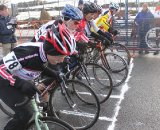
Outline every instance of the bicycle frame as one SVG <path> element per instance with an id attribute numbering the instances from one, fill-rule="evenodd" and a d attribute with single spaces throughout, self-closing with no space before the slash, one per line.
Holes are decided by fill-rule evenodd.
<path id="1" fill-rule="evenodd" d="M 41 122 L 39 119 L 41 117 L 43 117 L 42 113 L 40 111 L 36 102 L 36 100 L 35 98 L 31 99 L 31 103 L 34 110 L 34 114 L 35 112 L 34 117 L 37 130 L 42 130 L 40 126 L 40 125 L 44 125 L 45 130 L 49 130 L 49 129 L 46 123 Z"/>
<path id="2" fill-rule="evenodd" d="M 70 97 L 67 92 L 67 87 L 65 83 L 65 80 L 63 78 L 62 81 L 60 84 L 61 89 L 62 93 L 64 96 L 66 100 L 71 108 L 74 108 L 76 104 L 74 102 Z"/>
<path id="3" fill-rule="evenodd" d="M 109 68 L 108 62 L 107 59 L 106 59 L 104 54 L 106 47 L 104 48 L 103 49 L 101 41 L 97 41 L 97 44 L 96 49 L 95 47 L 92 51 L 95 49 L 99 50 L 98 51 L 98 53 L 94 56 L 90 57 L 89 62 L 92 60 L 94 60 L 94 57 L 97 57 L 100 52 L 100 57 L 102 61 L 102 65 L 103 64 L 105 68 Z"/>
<path id="4" fill-rule="evenodd" d="M 69 72 L 65 73 L 67 74 L 64 75 L 63 73 L 60 73 L 61 80 L 62 80 L 60 84 L 59 84 L 63 95 L 64 95 L 65 98 L 71 108 L 74 108 L 75 104 L 68 94 L 67 93 L 67 87 L 65 83 L 66 78 L 65 77 L 65 76 L 66 75 L 71 72 L 70 71 L 69 69 Z M 54 87 L 57 83 L 55 79 L 52 83 L 45 88 L 44 89 L 41 95 L 43 97 L 48 91 L 49 90 L 53 88 L 54 88 Z"/>

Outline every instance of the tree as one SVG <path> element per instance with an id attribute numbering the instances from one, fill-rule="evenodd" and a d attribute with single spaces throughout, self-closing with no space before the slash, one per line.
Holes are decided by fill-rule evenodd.
<path id="1" fill-rule="evenodd" d="M 46 20 L 51 20 L 52 18 L 48 12 L 44 9 L 43 8 L 40 15 L 40 19 L 38 19 L 42 21 L 43 19 L 43 21 Z"/>

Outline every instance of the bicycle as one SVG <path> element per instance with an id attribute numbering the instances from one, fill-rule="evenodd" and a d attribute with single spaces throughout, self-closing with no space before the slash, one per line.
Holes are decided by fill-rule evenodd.
<path id="1" fill-rule="evenodd" d="M 70 80 L 66 78 L 67 73 L 65 74 L 61 72 L 58 75 L 60 79 L 60 82 L 54 79 L 48 77 L 44 78 L 42 78 L 42 82 L 49 80 L 51 80 L 51 83 L 47 86 L 44 87 L 44 91 L 43 89 L 42 92 L 41 96 L 42 96 L 47 92 L 49 92 L 50 96 L 49 97 L 49 109 L 52 115 L 63 120 L 67 122 L 73 126 L 78 130 L 82 130 L 87 129 L 91 127 L 95 124 L 98 119 L 100 110 L 100 105 L 97 97 L 93 90 L 88 86 L 82 82 L 80 81 L 74 80 Z M 55 73 L 57 73 L 52 70 L 49 70 Z M 41 83 L 41 80 L 37 81 Z"/>
<path id="2" fill-rule="evenodd" d="M 102 42 L 100 41 L 102 40 L 97 40 L 99 36 L 97 36 L 96 33 L 94 37 L 96 38 L 95 41 L 96 44 L 92 46 L 93 45 L 89 46 L 92 48 L 88 51 L 90 52 L 87 52 L 86 61 L 89 62 L 97 63 L 104 66 L 109 72 L 112 78 L 113 83 L 113 87 L 116 87 L 122 84 L 126 79 L 128 75 L 128 66 L 124 59 L 120 56 L 114 53 L 106 53 L 105 51 L 107 48 L 107 46 L 104 46 Z"/>
<path id="3" fill-rule="evenodd" d="M 75 58 L 74 61 L 75 63 L 75 59 L 76 61 L 76 65 L 73 69 L 71 73 L 72 73 L 72 75 L 71 79 L 78 79 L 82 82 L 88 85 L 92 88 L 99 100 L 100 104 L 105 102 L 106 101 L 107 101 L 110 96 L 112 92 L 112 88 L 113 84 L 112 83 L 112 79 L 108 71 L 103 67 L 95 63 L 85 63 L 85 61 L 83 60 L 76 60 L 79 58 Z M 78 78 L 81 77 L 81 79 Z"/>
<path id="4" fill-rule="evenodd" d="M 126 46 L 123 45 L 119 43 L 114 42 L 110 45 L 109 46 L 107 51 L 106 49 L 106 52 L 110 50 L 112 52 L 119 55 L 120 56 L 124 59 L 125 59 L 126 63 L 129 65 L 130 64 L 131 56 L 130 52 L 129 51 Z"/>
<path id="5" fill-rule="evenodd" d="M 26 98 L 22 103 L 15 104 L 15 107 L 20 107 L 25 105 L 29 102 L 31 101 L 31 104 L 33 108 L 34 112 L 34 119 L 31 120 L 27 125 L 25 129 L 26 130 L 54 130 L 52 129 L 59 130 L 74 130 L 76 129 L 72 127 L 72 126 L 65 122 L 59 119 L 53 117 L 49 117 L 45 116 L 44 115 L 41 111 L 38 104 L 38 100 L 36 100 L 35 96 L 34 96 L 30 98 Z"/>
<path id="6" fill-rule="evenodd" d="M 50 78 L 52 81 L 48 86 L 44 87 L 44 91 L 43 89 L 42 92 L 41 96 L 43 96 L 47 93 L 45 92 L 49 92 L 50 96 L 49 97 L 49 109 L 52 115 L 56 117 L 66 121 L 73 125 L 78 130 L 88 129 L 94 125 L 98 119 L 100 110 L 100 105 L 97 97 L 91 88 L 83 83 L 79 81 L 71 80 L 69 80 L 66 78 L 64 73 L 60 73 L 56 76 L 60 76 L 61 82 L 56 80 L 52 78 Z M 34 82 L 39 84 L 44 81 L 46 80 L 47 82 L 48 78 L 48 77 L 46 78 L 42 78 L 42 80 L 37 80 L 37 78 Z M 53 72 L 55 76 L 57 73 L 56 71 L 52 70 L 49 71 Z M 71 112 L 73 113 L 67 114 L 65 113 L 66 111 Z M 82 113 L 82 111 L 85 116 L 81 116 L 80 113 Z M 70 118 L 71 118 L 71 120 L 67 120 Z M 61 102 L 58 101 L 61 100 Z M 75 113 L 74 115 L 72 114 Z M 76 110 L 76 114 L 75 112 Z"/>
<path id="7" fill-rule="evenodd" d="M 149 48 L 153 49 L 157 49 L 157 51 L 160 47 L 159 45 L 160 43 L 160 27 L 154 27 L 149 30 L 148 31 L 146 34 L 145 39 L 145 41 Z"/>

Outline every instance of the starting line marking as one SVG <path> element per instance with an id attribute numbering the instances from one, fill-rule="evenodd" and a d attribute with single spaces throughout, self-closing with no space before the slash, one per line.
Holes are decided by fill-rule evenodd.
<path id="1" fill-rule="evenodd" d="M 117 121 L 117 117 L 119 113 L 119 111 L 121 107 L 120 108 L 121 103 L 124 98 L 125 93 L 127 92 L 129 88 L 128 83 L 128 82 L 131 77 L 132 76 L 130 76 L 134 65 L 133 64 L 133 57 L 131 60 L 131 63 L 129 67 L 129 71 L 128 76 L 125 83 L 122 87 L 121 92 L 119 96 L 120 98 L 116 105 L 115 109 L 115 113 L 112 119 L 111 118 L 112 122 L 110 126 L 109 126 L 107 130 L 114 130 L 116 121 Z"/>

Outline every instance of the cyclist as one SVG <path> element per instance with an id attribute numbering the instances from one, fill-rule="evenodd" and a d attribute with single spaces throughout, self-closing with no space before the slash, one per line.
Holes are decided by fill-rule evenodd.
<path id="1" fill-rule="evenodd" d="M 102 13 L 102 7 L 98 5 L 97 6 L 97 11 L 94 15 L 94 18 L 92 19 L 96 20 Z"/>
<path id="2" fill-rule="evenodd" d="M 116 14 L 119 8 L 119 5 L 116 3 L 111 2 L 109 5 L 109 11 L 108 9 L 105 13 L 104 11 L 104 15 L 103 15 L 98 19 L 96 23 L 99 29 L 100 28 L 102 31 L 107 32 L 108 32 L 114 35 L 117 35 L 117 30 L 113 30 L 113 18 L 115 14 Z"/>
<path id="3" fill-rule="evenodd" d="M 71 5 L 67 4 L 62 11 L 62 17 L 61 19 L 49 21 L 49 22 L 41 26 L 34 37 L 31 41 L 34 42 L 38 41 L 40 42 L 44 42 L 46 37 L 47 30 L 51 28 L 54 23 L 61 23 L 63 22 L 68 28 L 72 33 L 76 28 L 77 30 L 78 25 L 80 22 L 80 21 L 83 17 L 83 15 L 81 11 L 77 8 Z M 50 112 L 46 109 L 48 109 L 48 105 L 47 104 L 49 96 L 47 92 L 43 97 L 43 101 L 44 101 L 46 105 L 43 108 L 44 111 L 47 111 Z M 47 85 L 51 82 L 49 81 L 46 82 L 41 84 L 39 84 L 38 89 L 43 90 L 45 85 Z"/>
<path id="4" fill-rule="evenodd" d="M 28 96 L 30 97 L 34 95 L 36 91 L 34 85 L 30 82 L 27 80 L 31 80 L 38 76 L 42 71 L 43 73 L 44 74 L 49 75 L 56 78 L 58 81 L 58 77 L 55 73 L 51 73 L 45 63 L 49 62 L 51 64 L 56 64 L 62 62 L 65 56 L 69 56 L 75 53 L 76 43 L 73 36 L 72 35 L 69 30 L 65 25 L 64 23 L 54 23 L 51 28 L 51 29 L 47 31 L 46 36 L 44 43 L 42 42 L 35 42 L 35 45 L 31 42 L 21 44 L 14 48 L 13 51 L 6 55 L 0 62 L 0 85 L 1 83 L 0 92 L 0 97 L 15 113 L 14 117 L 7 124 L 4 128 L 4 130 L 24 130 L 27 123 L 31 118 L 33 113 L 31 106 L 30 108 L 30 103 L 20 107 L 15 107 L 15 104 L 22 102 L 23 102 L 25 97 Z M 70 20 L 70 22 L 74 23 L 74 20 Z"/>
<path id="5" fill-rule="evenodd" d="M 76 28 L 77 28 L 79 23 L 80 23 L 80 21 L 83 17 L 83 15 L 81 11 L 77 8 L 71 5 L 67 4 L 62 11 L 62 18 L 54 21 L 55 20 L 50 21 L 47 23 L 41 26 L 37 32 L 34 37 L 31 41 L 33 42 L 38 41 L 43 42 L 45 39 L 47 30 L 50 29 L 53 23 L 61 23 L 63 22 L 72 33 Z"/>
<path id="6" fill-rule="evenodd" d="M 83 11 L 83 16 L 84 16 L 76 32 L 75 33 L 75 37 L 76 41 L 90 42 L 89 41 L 88 37 L 93 36 L 93 35 L 91 34 L 96 33 L 100 35 L 103 35 L 104 36 L 102 40 L 101 38 L 102 41 L 103 39 L 106 40 L 106 43 L 110 43 L 109 42 L 107 38 L 104 37 L 106 37 L 105 33 L 104 33 L 99 29 L 94 21 L 95 17 L 95 14 L 100 11 L 101 13 L 101 7 L 96 4 L 95 4 L 91 2 L 86 2 L 85 4 L 84 2 L 82 13 Z M 92 27 L 93 29 L 93 30 L 91 29 Z"/>
<path id="7" fill-rule="evenodd" d="M 81 11 L 83 8 L 83 4 L 84 4 L 83 0 L 79 0 L 78 5 L 78 7 Z"/>

